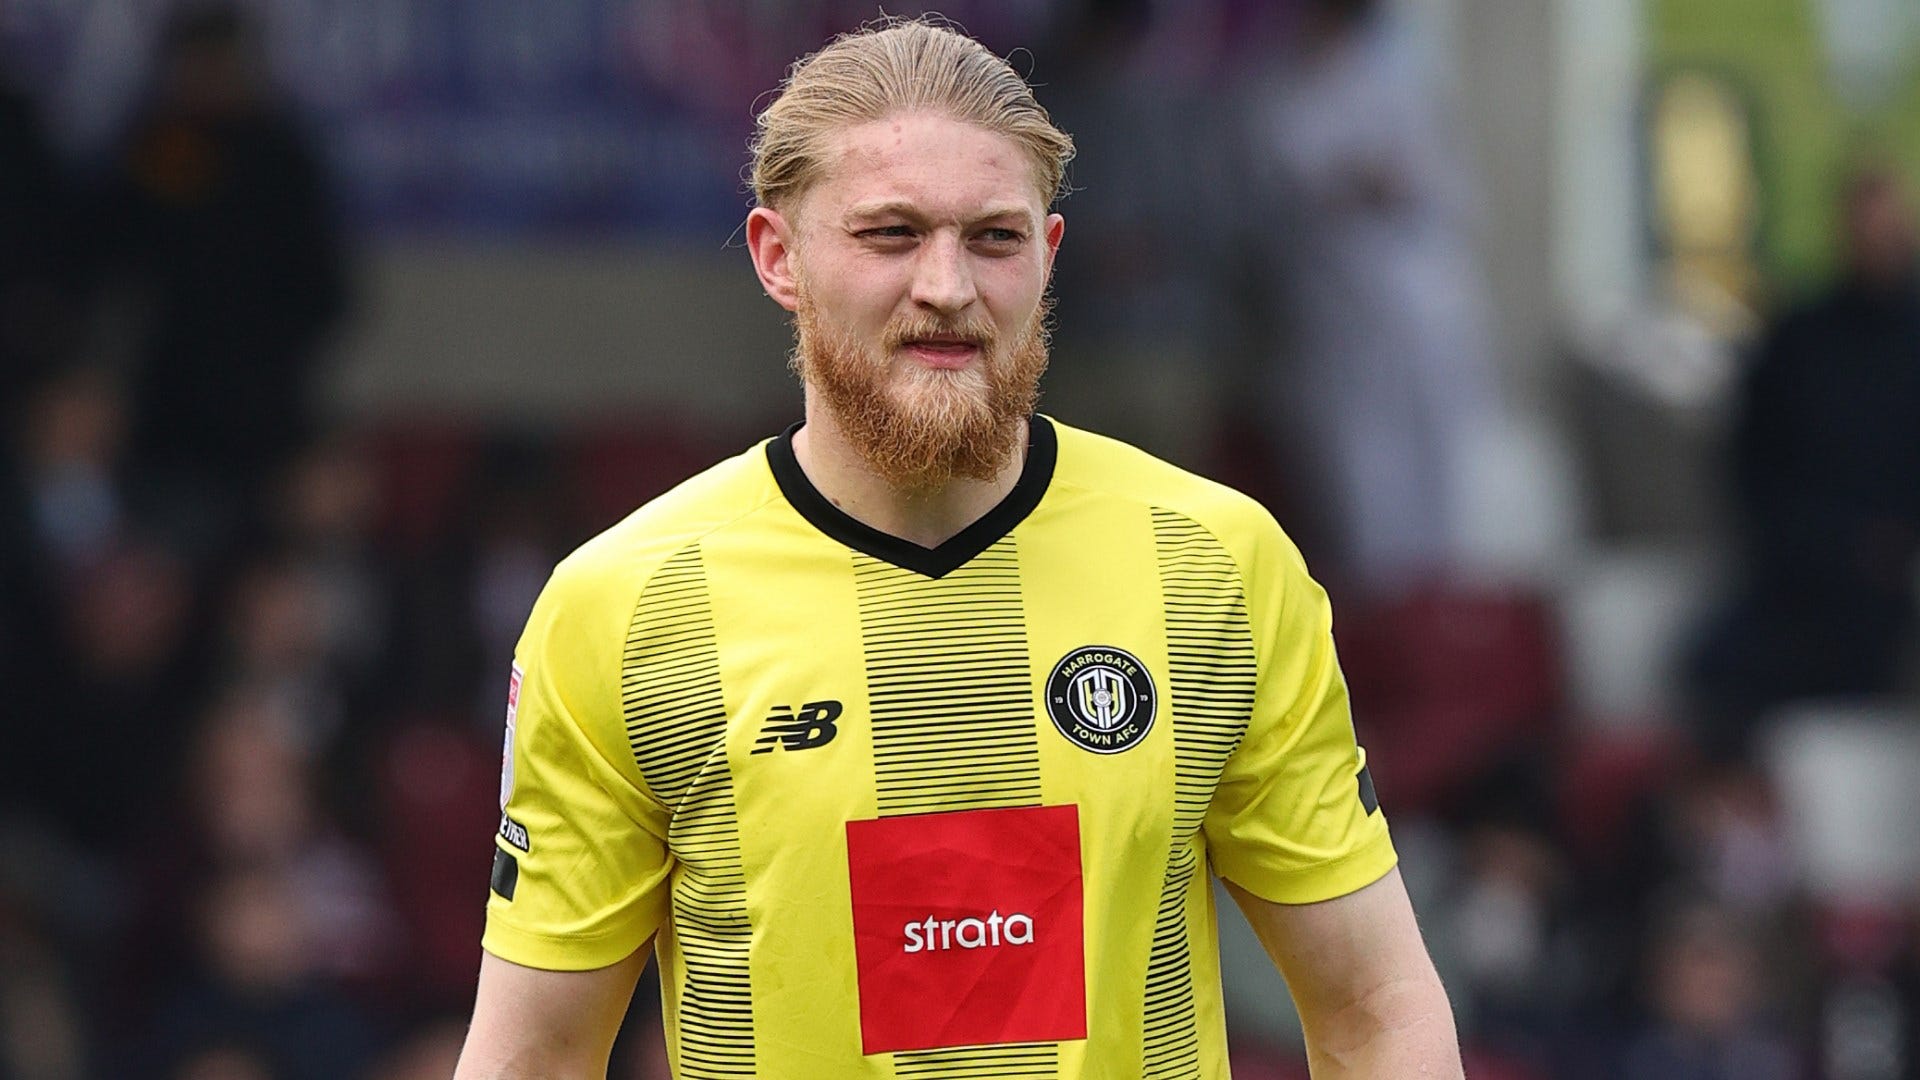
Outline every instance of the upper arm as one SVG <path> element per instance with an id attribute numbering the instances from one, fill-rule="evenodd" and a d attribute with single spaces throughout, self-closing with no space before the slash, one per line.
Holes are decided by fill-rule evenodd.
<path id="1" fill-rule="evenodd" d="M 1261 899 L 1229 881 L 1226 885 L 1289 986 L 1305 1023 L 1336 1017 L 1398 987 L 1438 984 L 1399 871 L 1394 870 L 1378 881 L 1345 896 L 1310 904 L 1283 904 Z"/>
<path id="2" fill-rule="evenodd" d="M 1315 1077 L 1424 1077 L 1460 1079 L 1462 1067 L 1450 1005 L 1421 939 L 1403 883 L 1397 871 L 1349 895 L 1305 905 L 1277 904 L 1228 886 L 1289 985 L 1306 1037 L 1309 1063 Z"/>
<path id="3" fill-rule="evenodd" d="M 532 969 L 576 971 L 608 967 L 631 955 L 665 921 L 672 859 L 666 840 L 671 815 L 645 788 L 624 724 L 623 659 L 631 608 L 605 576 L 563 563 L 539 598 L 518 647 L 502 785 L 503 824 L 495 843 L 496 873 L 487 906 L 486 951 Z"/>
<path id="4" fill-rule="evenodd" d="M 1258 683 L 1247 733 L 1228 759 L 1204 823 L 1209 857 L 1288 983 L 1306 1031 L 1317 1075 L 1459 1075 L 1450 1009 L 1418 930 L 1362 753 L 1355 738 L 1345 684 L 1335 657 L 1328 600 L 1277 527 L 1263 534 L 1245 563 L 1249 617 L 1259 653 Z"/>
<path id="5" fill-rule="evenodd" d="M 456 1073 L 456 1080 L 518 1080 L 522 1078 L 562 1079 L 605 1076 L 612 1047 L 637 980 L 652 950 L 644 946 L 611 966 L 585 971 L 548 971 L 522 966 L 485 952 L 483 956 L 473 1019 Z"/>
<path id="6" fill-rule="evenodd" d="M 1247 729 L 1225 762 L 1203 823 L 1209 857 L 1218 875 L 1271 901 L 1301 905 L 1348 894 L 1381 878 L 1395 863 L 1394 851 L 1355 737 L 1346 686 L 1335 654 L 1331 610 L 1325 591 L 1309 576 L 1296 550 L 1269 518 L 1254 537 L 1241 543 L 1246 609 L 1257 658 L 1257 675 Z"/>

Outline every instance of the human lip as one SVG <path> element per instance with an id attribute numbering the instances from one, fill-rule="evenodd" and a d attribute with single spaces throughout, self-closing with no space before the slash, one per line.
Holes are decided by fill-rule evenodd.
<path id="1" fill-rule="evenodd" d="M 942 370 L 955 370 L 963 368 L 981 351 L 979 345 L 962 337 L 947 335 L 936 335 L 930 337 L 911 340 L 904 343 L 902 348 L 917 361 L 929 367 Z"/>

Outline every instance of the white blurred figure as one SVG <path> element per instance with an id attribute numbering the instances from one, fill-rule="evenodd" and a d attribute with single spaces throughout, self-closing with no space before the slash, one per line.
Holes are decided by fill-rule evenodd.
<path id="1" fill-rule="evenodd" d="M 1316 0 L 1308 4 L 1299 46 L 1257 93 L 1250 122 L 1254 175 L 1274 228 L 1267 245 L 1279 264 L 1277 313 L 1292 334 L 1292 363 L 1274 365 L 1268 380 L 1274 422 L 1296 430 L 1328 512 L 1338 573 L 1366 593 L 1387 598 L 1457 571 L 1461 559 L 1463 482 L 1477 438 L 1500 418 L 1487 300 L 1471 232 L 1472 186 L 1440 99 L 1439 82 L 1389 6 L 1376 0 Z"/>

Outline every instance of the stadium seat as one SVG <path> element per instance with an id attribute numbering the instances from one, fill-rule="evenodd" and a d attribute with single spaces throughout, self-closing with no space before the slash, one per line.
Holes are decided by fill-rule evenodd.
<path id="1" fill-rule="evenodd" d="M 378 795 L 384 834 L 379 838 L 396 905 L 418 953 L 411 978 L 419 998 L 452 1007 L 470 999 L 482 930 L 493 834 L 498 824 L 499 749 L 470 730 L 441 720 L 423 719 L 406 723 L 387 743 L 378 765 Z"/>
<path id="2" fill-rule="evenodd" d="M 381 473 L 384 514 L 383 532 L 401 553 L 419 553 L 441 538 L 451 526 L 459 498 L 477 461 L 480 436 L 474 428 L 455 420 L 424 417 L 393 419 L 375 427 L 369 441 Z"/>
<path id="3" fill-rule="evenodd" d="M 1560 751 L 1556 792 L 1560 829 L 1577 857 L 1587 864 L 1610 864 L 1621 855 L 1620 844 L 1635 808 L 1658 791 L 1687 764 L 1687 750 L 1677 734 L 1660 728 L 1630 728 L 1615 731 L 1595 730 L 1571 735 Z"/>
<path id="4" fill-rule="evenodd" d="M 1545 599 L 1530 592 L 1482 589 L 1465 586 L 1433 586 L 1392 604 L 1360 611 L 1336 621 L 1336 633 L 1362 742 L 1368 746 L 1382 796 L 1398 809 L 1424 809 L 1458 791 L 1526 742 L 1544 735 L 1559 713 L 1562 694 L 1561 664 L 1553 616 Z"/>
<path id="5" fill-rule="evenodd" d="M 611 525 L 642 504 L 743 447 L 734 445 L 718 446 L 714 437 L 700 435 L 671 420 L 637 417 L 617 425 L 606 425 L 570 437 L 564 455 L 567 470 L 577 485 L 587 524 L 595 530 Z"/>

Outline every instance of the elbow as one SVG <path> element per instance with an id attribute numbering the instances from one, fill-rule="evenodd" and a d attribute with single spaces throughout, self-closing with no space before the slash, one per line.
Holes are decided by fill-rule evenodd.
<path id="1" fill-rule="evenodd" d="M 1460 1080 L 1464 1076 L 1451 1006 L 1439 979 L 1430 969 L 1425 974 L 1389 980 L 1346 1004 L 1320 1010 L 1301 1010 L 1315 1075 L 1350 1076 L 1392 1075 L 1437 1080 Z"/>

